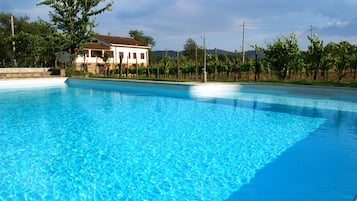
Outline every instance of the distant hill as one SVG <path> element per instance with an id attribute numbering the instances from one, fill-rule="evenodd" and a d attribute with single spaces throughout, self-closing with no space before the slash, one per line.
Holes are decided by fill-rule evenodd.
<path id="1" fill-rule="evenodd" d="M 235 52 L 227 51 L 219 49 L 217 49 L 217 55 L 227 55 L 231 56 L 235 55 Z M 253 50 L 249 50 L 245 52 L 245 53 L 248 58 L 253 59 L 255 58 L 255 51 Z M 164 50 L 156 50 L 158 51 L 153 51 L 153 55 L 156 56 L 162 56 L 166 53 L 165 52 Z M 172 57 L 176 57 L 177 55 L 177 51 L 169 50 L 168 49 L 167 54 L 168 56 Z M 207 54 L 215 54 L 215 50 L 213 49 L 207 49 Z M 258 53 L 259 58 L 264 58 L 264 53 L 260 51 Z M 179 51 L 180 55 L 182 54 L 182 51 Z M 241 52 L 239 52 L 238 55 L 241 56 Z"/>
<path id="2" fill-rule="evenodd" d="M 165 55 L 165 52 L 167 51 L 163 50 L 156 50 L 158 51 L 153 51 L 153 55 L 156 56 L 161 56 Z M 167 54 L 168 56 L 172 57 L 176 57 L 177 55 L 177 51 L 169 50 L 168 49 Z M 183 51 L 180 51 L 180 55 L 182 52 Z"/>
<path id="3" fill-rule="evenodd" d="M 233 52 L 223 50 L 219 49 L 217 49 L 217 55 L 230 55 L 232 56 L 236 54 Z M 207 49 L 207 54 L 211 54 L 214 55 L 215 53 L 215 49 Z M 240 55 L 240 53 L 237 54 Z"/>

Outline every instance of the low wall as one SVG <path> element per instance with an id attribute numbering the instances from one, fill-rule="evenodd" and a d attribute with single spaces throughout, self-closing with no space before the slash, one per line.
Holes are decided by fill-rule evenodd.
<path id="1" fill-rule="evenodd" d="M 9 90 L 15 89 L 38 88 L 57 87 L 63 87 L 67 86 L 65 82 L 66 82 L 67 78 L 63 77 L 56 77 L 52 78 L 36 78 L 16 79 L 6 79 L 0 80 L 0 90 L 6 90 L 11 89 Z"/>
<path id="2" fill-rule="evenodd" d="M 47 77 L 51 76 L 51 73 L 50 68 L 0 68 L 0 78 L 23 78 L 42 77 Z"/>
<path id="3" fill-rule="evenodd" d="M 35 73 L 35 72 L 39 73 L 44 72 L 48 72 L 50 68 L 0 68 L 0 73 Z"/>

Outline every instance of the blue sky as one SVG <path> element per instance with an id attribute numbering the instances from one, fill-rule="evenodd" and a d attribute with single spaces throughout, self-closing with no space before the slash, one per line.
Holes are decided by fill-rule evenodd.
<path id="1" fill-rule="evenodd" d="M 115 0 L 111 11 L 96 17 L 98 25 L 95 29 L 98 33 L 124 36 L 128 36 L 129 30 L 134 29 L 142 30 L 145 34 L 153 37 L 157 43 L 153 50 L 182 50 L 187 38 L 193 38 L 197 44 L 202 45 L 202 36 L 205 35 L 207 48 L 217 48 L 232 51 L 242 49 L 242 25 L 245 21 L 245 49 L 251 49 L 250 46 L 255 45 L 266 47 L 266 43 L 272 43 L 279 37 L 295 32 L 298 36 L 300 48 L 305 50 L 308 44 L 307 35 L 311 33 L 311 30 L 327 43 L 345 40 L 357 45 L 357 0 L 269 0 L 248 0 L 244 1 L 232 0 Z M 48 14 L 51 8 L 44 6 L 36 6 L 37 0 L 26 0 L 22 1 L 8 0 L 0 0 L 0 12 L 10 12 L 17 16 L 28 15 L 33 21 L 39 17 L 49 22 Z"/>

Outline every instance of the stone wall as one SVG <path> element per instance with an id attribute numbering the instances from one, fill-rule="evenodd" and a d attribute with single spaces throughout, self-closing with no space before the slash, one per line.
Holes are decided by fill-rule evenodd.
<path id="1" fill-rule="evenodd" d="M 51 75 L 51 73 L 50 68 L 0 68 L 0 79 L 13 78 L 25 78 L 44 77 L 50 77 Z"/>

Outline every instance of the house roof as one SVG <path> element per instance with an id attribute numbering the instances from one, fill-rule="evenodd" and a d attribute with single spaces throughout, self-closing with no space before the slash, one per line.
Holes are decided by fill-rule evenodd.
<path id="1" fill-rule="evenodd" d="M 110 48 L 110 47 L 99 43 L 93 42 L 88 42 L 85 47 L 85 48 L 90 49 L 94 49 L 105 50 L 109 50 Z"/>
<path id="2" fill-rule="evenodd" d="M 138 46 L 143 46 L 147 47 L 147 45 L 143 43 L 132 38 L 126 37 L 115 36 L 109 35 L 97 35 L 95 38 L 109 44 L 119 44 L 123 45 Z"/>

